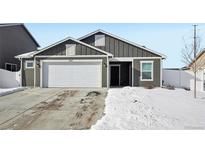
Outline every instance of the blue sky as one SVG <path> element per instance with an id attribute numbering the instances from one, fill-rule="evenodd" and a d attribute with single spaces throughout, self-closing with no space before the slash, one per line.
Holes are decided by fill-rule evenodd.
<path id="1" fill-rule="evenodd" d="M 139 23 L 133 24 L 69 24 L 71 23 L 66 24 L 62 23 L 54 24 L 50 24 L 52 23 L 47 24 L 29 23 L 30 24 L 25 24 L 26 26 L 41 46 L 44 47 L 62 39 L 69 36 L 71 37 L 78 38 L 97 29 L 102 29 L 109 32 L 129 40 L 137 43 L 141 45 L 144 45 L 149 48 L 167 55 L 167 59 L 164 62 L 164 67 L 180 67 L 184 66 L 181 60 L 181 51 L 184 45 L 183 36 L 187 42 L 191 42 L 192 40 L 193 29 L 192 24 L 137 24 Z M 205 36 L 205 24 L 198 24 L 198 33 L 202 40 L 200 45 L 205 48 L 205 39 L 203 39 Z"/>

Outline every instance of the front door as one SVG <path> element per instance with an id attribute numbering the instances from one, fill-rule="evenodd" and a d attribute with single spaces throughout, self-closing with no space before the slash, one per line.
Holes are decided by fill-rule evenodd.
<path id="1" fill-rule="evenodd" d="M 120 86 L 120 65 L 111 65 L 110 70 L 110 86 Z"/>

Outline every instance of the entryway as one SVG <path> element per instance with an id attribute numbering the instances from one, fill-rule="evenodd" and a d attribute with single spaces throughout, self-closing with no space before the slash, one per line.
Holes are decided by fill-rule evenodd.
<path id="1" fill-rule="evenodd" d="M 132 86 L 132 62 L 110 62 L 110 87 L 129 86 Z"/>

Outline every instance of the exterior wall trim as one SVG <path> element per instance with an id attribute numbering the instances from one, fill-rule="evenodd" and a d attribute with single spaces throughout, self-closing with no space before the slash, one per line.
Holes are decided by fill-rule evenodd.
<path id="1" fill-rule="evenodd" d="M 51 60 L 47 59 L 49 60 L 42 60 L 40 61 L 47 62 L 102 62 L 102 60 L 100 59 L 88 59 L 90 60 L 87 59 L 83 60 L 85 59 L 82 60 L 78 59 L 80 60 L 76 59 L 72 60 L 71 59 L 65 60 Z"/>
<path id="2" fill-rule="evenodd" d="M 21 76 L 21 80 L 20 78 L 21 83 L 20 84 L 22 88 L 23 86 L 23 63 L 22 59 L 19 59 L 20 61 L 21 68 L 20 69 L 21 73 L 20 71 Z"/>
<path id="3" fill-rule="evenodd" d="M 110 70 L 109 57 L 107 55 L 107 88 L 111 87 L 110 86 L 110 79 L 109 81 L 110 74 Z"/>
<path id="4" fill-rule="evenodd" d="M 34 56 L 34 87 L 36 87 L 36 60 Z"/>
<path id="5" fill-rule="evenodd" d="M 109 59 L 111 60 L 109 61 L 130 61 L 130 62 L 134 59 L 163 59 L 160 57 L 114 57 Z"/>
<path id="6" fill-rule="evenodd" d="M 89 58 L 94 57 L 107 57 L 107 55 L 82 55 L 68 56 L 58 56 L 54 55 L 56 56 L 46 55 L 42 55 L 44 56 L 34 56 L 37 58 L 83 58 L 83 57 L 87 58 L 91 57 Z"/>
<path id="7" fill-rule="evenodd" d="M 134 59 L 132 59 L 132 87 L 134 87 Z"/>
<path id="8" fill-rule="evenodd" d="M 43 88 L 43 80 L 42 82 L 43 76 L 42 74 L 43 70 L 43 60 L 40 61 L 40 67 L 41 65 L 40 70 L 40 87 Z"/>

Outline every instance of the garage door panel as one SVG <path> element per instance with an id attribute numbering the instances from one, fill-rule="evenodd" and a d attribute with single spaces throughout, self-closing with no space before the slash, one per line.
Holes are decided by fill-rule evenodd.
<path id="1" fill-rule="evenodd" d="M 42 70 L 43 76 L 43 87 L 101 87 L 101 80 L 102 76 L 101 71 L 102 69 L 101 62 L 45 62 L 43 65 L 43 72 Z"/>

